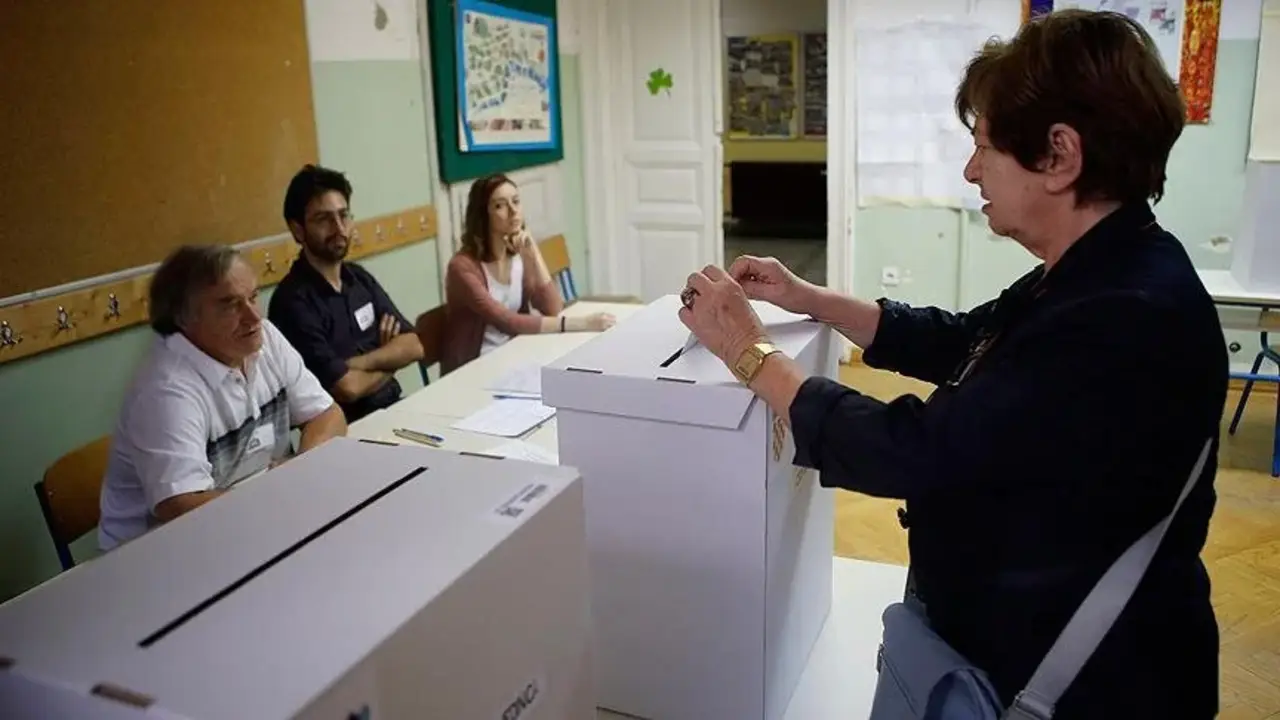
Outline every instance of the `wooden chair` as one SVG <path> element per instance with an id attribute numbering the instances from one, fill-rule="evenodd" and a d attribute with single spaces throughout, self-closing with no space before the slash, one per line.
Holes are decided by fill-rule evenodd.
<path id="1" fill-rule="evenodd" d="M 567 244 L 563 235 L 556 235 L 539 242 L 539 248 L 552 277 L 558 284 L 566 306 L 578 301 L 628 303 L 640 304 L 641 300 L 633 296 L 612 296 L 596 295 L 579 298 L 572 272 Z"/>
<path id="2" fill-rule="evenodd" d="M 70 552 L 70 544 L 96 528 L 100 515 L 100 493 L 109 457 L 110 435 L 98 439 L 61 457 L 46 470 L 42 479 L 34 487 L 42 513 L 63 569 L 69 569 L 76 564 Z"/>
<path id="3" fill-rule="evenodd" d="M 419 368 L 424 386 L 429 384 L 428 371 L 429 367 L 440 362 L 443 348 L 446 324 L 446 307 L 442 305 L 419 315 L 415 322 L 415 330 L 424 349 L 423 359 L 419 363 Z"/>

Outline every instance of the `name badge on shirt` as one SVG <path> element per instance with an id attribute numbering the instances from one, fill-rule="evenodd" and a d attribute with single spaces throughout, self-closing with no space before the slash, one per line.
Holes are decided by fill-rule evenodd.
<path id="1" fill-rule="evenodd" d="M 255 476 L 269 469 L 274 453 L 276 442 L 274 423 L 266 421 L 257 426 L 253 431 L 244 449 L 242 457 L 230 476 L 217 484 L 220 489 L 226 489 L 242 481 Z"/>
<path id="2" fill-rule="evenodd" d="M 273 423 L 264 423 L 255 429 L 249 441 L 246 451 L 246 455 L 252 455 L 264 451 L 269 453 L 274 449 L 275 441 L 275 429 Z"/>
<path id="3" fill-rule="evenodd" d="M 375 317 L 375 312 L 372 303 L 369 302 L 355 311 L 354 316 L 358 326 L 361 331 L 367 330 L 373 324 Z"/>

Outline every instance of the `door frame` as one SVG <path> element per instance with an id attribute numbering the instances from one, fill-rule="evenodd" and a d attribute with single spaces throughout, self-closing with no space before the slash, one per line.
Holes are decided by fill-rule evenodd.
<path id="1" fill-rule="evenodd" d="M 593 294 L 618 294 L 624 282 L 616 271 L 614 259 L 618 252 L 618 240 L 613 229 L 617 227 L 617 173 L 618 154 L 610 141 L 609 132 L 614 120 L 613 104 L 610 100 L 610 63 L 606 52 L 607 42 L 606 14 L 603 0 L 589 0 L 576 4 L 580 46 L 579 65 L 581 74 L 584 193 L 583 203 L 585 212 L 587 236 L 587 255 Z"/>
<path id="2" fill-rule="evenodd" d="M 423 92 L 423 103 L 428 154 L 428 166 L 432 185 L 432 204 L 436 212 L 436 234 L 437 278 L 441 305 L 446 304 L 445 289 L 448 264 L 452 258 L 458 238 L 454 230 L 451 189 L 442 179 L 440 170 L 439 147 L 437 143 L 438 133 L 435 111 L 435 93 L 430 42 L 429 20 L 425 3 L 414 3 Z"/>
<path id="3" fill-rule="evenodd" d="M 616 179 L 621 152 L 611 141 L 609 131 L 614 121 L 609 61 L 607 15 L 603 0 L 577 3 L 581 50 L 580 58 L 583 117 L 584 198 L 587 232 L 587 249 L 594 294 L 613 294 L 625 290 L 626 282 L 615 263 L 620 246 Z M 828 0 L 828 92 L 827 193 L 828 203 L 827 268 L 828 287 L 845 294 L 853 294 L 856 229 L 856 95 L 853 91 L 855 46 L 852 25 L 855 0 Z M 721 97 L 712 116 L 716 135 L 723 138 L 723 42 L 720 29 L 720 13 L 717 9 L 714 25 L 716 35 L 706 39 L 715 46 L 717 90 Z M 716 188 L 707 205 L 723 217 L 723 167 L 710 168 Z M 723 230 L 719 232 L 719 260 L 723 264 Z M 723 159 L 722 141 L 716 156 Z"/>
<path id="4" fill-rule="evenodd" d="M 856 49 L 853 25 L 856 19 L 854 9 L 855 0 L 828 0 L 827 23 L 828 66 L 827 71 L 827 193 L 828 231 L 826 252 L 827 262 L 827 283 L 830 288 L 846 295 L 854 295 L 857 197 L 856 93 L 855 88 Z"/>

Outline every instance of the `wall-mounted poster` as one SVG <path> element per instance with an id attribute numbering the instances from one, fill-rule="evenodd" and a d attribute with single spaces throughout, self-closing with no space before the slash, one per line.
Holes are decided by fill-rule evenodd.
<path id="1" fill-rule="evenodd" d="M 794 34 L 774 34 L 768 35 L 727 38 L 728 134 L 730 139 L 788 139 L 798 136 L 798 67 L 799 63 L 798 36 Z"/>
<path id="2" fill-rule="evenodd" d="M 1155 42 L 1167 71 L 1178 83 L 1187 106 L 1187 121 L 1196 125 L 1209 122 L 1216 69 L 1216 61 L 1222 0 L 1023 0 L 1023 21 L 1055 10 L 1080 9 L 1121 13 L 1141 24 Z"/>
<path id="3" fill-rule="evenodd" d="M 559 139 L 558 74 L 552 40 L 556 33 L 554 19 L 477 0 L 457 0 L 457 86 L 459 121 L 459 149 L 463 152 L 548 149 L 556 147 Z"/>
<path id="4" fill-rule="evenodd" d="M 827 134 L 827 33 L 809 33 L 802 36 L 803 72 L 803 133 L 805 137 L 824 138 Z"/>

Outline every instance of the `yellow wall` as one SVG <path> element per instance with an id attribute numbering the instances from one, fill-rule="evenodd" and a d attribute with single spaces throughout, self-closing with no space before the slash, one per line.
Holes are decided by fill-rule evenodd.
<path id="1" fill-rule="evenodd" d="M 826 162 L 827 158 L 826 140 L 797 139 L 789 140 L 731 140 L 725 139 L 724 144 L 724 163 L 741 162 Z"/>

